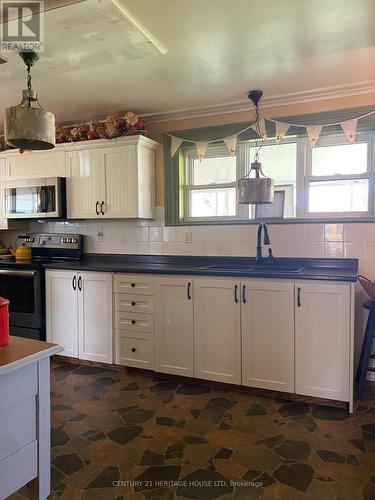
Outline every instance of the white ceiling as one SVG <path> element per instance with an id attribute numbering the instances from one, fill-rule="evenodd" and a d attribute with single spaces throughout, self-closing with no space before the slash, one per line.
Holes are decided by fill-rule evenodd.
<path id="1" fill-rule="evenodd" d="M 44 107 L 55 113 L 58 121 L 64 122 L 101 117 L 111 111 L 132 110 L 144 114 L 242 101 L 250 88 L 261 88 L 267 97 L 328 87 L 375 81 L 375 0 L 117 0 L 168 50 L 164 55 L 124 18 L 117 8 L 117 14 L 111 11 L 110 0 L 89 0 L 45 13 L 46 49 L 33 71 L 33 82 Z M 0 95 L 0 117 L 4 108 L 19 102 L 21 90 L 24 86 L 24 65 L 17 56 L 11 55 L 7 64 L 0 65 L 1 90 Z M 93 19 L 96 9 L 102 9 L 102 24 Z M 111 15 L 120 16 L 116 22 Z"/>

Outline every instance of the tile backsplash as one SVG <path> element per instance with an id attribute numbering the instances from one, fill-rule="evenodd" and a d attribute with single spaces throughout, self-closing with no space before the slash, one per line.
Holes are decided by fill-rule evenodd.
<path id="1" fill-rule="evenodd" d="M 85 235 L 85 251 L 92 253 L 190 255 L 255 256 L 257 225 L 200 226 L 165 227 L 163 207 L 157 207 L 155 220 L 86 220 L 70 222 L 58 221 L 32 222 L 29 231 L 40 232 L 77 232 Z M 360 272 L 375 280 L 375 223 L 317 224 L 270 224 L 269 229 L 272 250 L 275 256 L 292 257 L 349 257 L 358 258 L 360 262 Z M 13 245 L 17 232 L 4 232 L 0 237 L 5 243 Z"/>

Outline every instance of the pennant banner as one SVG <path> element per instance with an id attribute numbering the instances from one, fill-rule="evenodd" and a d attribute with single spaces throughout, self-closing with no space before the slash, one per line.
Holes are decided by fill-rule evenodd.
<path id="1" fill-rule="evenodd" d="M 265 119 L 263 118 L 259 120 L 259 129 L 261 134 L 261 138 L 266 139 L 266 132 Z M 255 122 L 254 124 L 249 127 L 252 129 L 259 135 L 258 131 L 258 127 Z"/>
<path id="2" fill-rule="evenodd" d="M 200 160 L 202 160 L 206 152 L 208 145 L 208 141 L 197 141 L 196 144 L 197 153 Z"/>
<path id="3" fill-rule="evenodd" d="M 226 137 L 223 140 L 227 147 L 229 151 L 232 156 L 235 155 L 236 149 L 237 139 L 237 135 L 234 135 Z"/>
<path id="4" fill-rule="evenodd" d="M 173 157 L 181 145 L 183 141 L 184 140 L 173 136 L 171 136 L 171 155 L 172 159 Z"/>
<path id="5" fill-rule="evenodd" d="M 308 137 L 311 147 L 314 147 L 322 129 L 323 125 L 309 125 L 311 126 L 306 126 L 306 129 Z"/>
<path id="6" fill-rule="evenodd" d="M 283 138 L 290 127 L 290 124 L 282 122 L 279 122 L 275 121 L 275 126 L 276 142 L 279 143 L 280 143 Z"/>
<path id="7" fill-rule="evenodd" d="M 354 118 L 356 119 L 353 119 L 341 122 L 340 124 L 342 128 L 350 143 L 353 143 L 355 140 L 358 121 L 358 118 Z"/>

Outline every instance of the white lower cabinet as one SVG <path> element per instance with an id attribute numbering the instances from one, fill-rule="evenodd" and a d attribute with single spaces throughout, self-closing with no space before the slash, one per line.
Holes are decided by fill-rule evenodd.
<path id="1" fill-rule="evenodd" d="M 351 316 L 351 290 L 349 284 L 311 283 L 296 283 L 295 333 L 296 383 L 296 394 L 346 401 L 351 400 L 350 388 L 352 384 L 351 375 L 352 354 L 351 349 L 351 324 L 353 320 Z"/>
<path id="2" fill-rule="evenodd" d="M 63 347 L 62 355 L 88 360 L 109 363 L 113 362 L 112 331 L 112 275 L 107 273 L 84 272 L 76 273 L 69 271 L 46 270 L 46 314 L 47 340 Z"/>
<path id="3" fill-rule="evenodd" d="M 230 279 L 218 279 L 214 277 L 194 280 L 194 341 L 195 377 L 204 379 L 237 384 L 241 384 L 241 342 L 240 319 L 240 282 Z"/>
<path id="4" fill-rule="evenodd" d="M 192 279 L 184 277 L 170 277 L 166 278 L 158 278 L 155 284 L 155 370 L 164 373 L 177 374 L 185 376 L 194 376 L 193 335 L 193 300 Z"/>
<path id="5" fill-rule="evenodd" d="M 253 280 L 241 281 L 242 372 L 242 385 L 293 393 L 294 389 L 294 283 L 282 282 L 277 282 L 270 280 L 257 281 Z"/>

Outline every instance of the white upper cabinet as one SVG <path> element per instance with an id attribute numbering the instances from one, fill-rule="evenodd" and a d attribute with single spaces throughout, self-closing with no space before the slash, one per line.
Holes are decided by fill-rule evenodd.
<path id="1" fill-rule="evenodd" d="M 118 144 L 109 146 L 105 144 L 99 148 L 84 148 L 68 153 L 69 161 L 69 169 L 67 183 L 67 196 L 68 218 L 152 218 L 154 214 L 155 196 L 155 151 L 158 145 L 155 141 L 140 136 L 123 138 Z"/>
<path id="2" fill-rule="evenodd" d="M 349 284 L 311 283 L 295 283 L 296 293 L 295 324 L 296 328 L 295 333 L 296 382 L 295 391 L 298 394 L 346 401 L 350 400 L 351 370 L 352 356 L 350 351 L 351 339 L 351 301 L 350 288 Z"/>
<path id="3" fill-rule="evenodd" d="M 158 278 L 155 282 L 155 370 L 160 372 L 180 375 L 185 376 L 194 376 L 193 347 L 193 300 L 192 279 L 184 277 L 170 277 L 168 278 Z"/>
<path id="4" fill-rule="evenodd" d="M 294 393 L 294 283 L 280 282 L 269 280 L 256 281 L 252 280 L 241 281 L 241 302 L 242 346 L 242 384 L 248 386 Z"/>
<path id="5" fill-rule="evenodd" d="M 65 151 L 54 150 L 52 151 L 46 151 L 42 152 L 38 151 L 27 151 L 21 154 L 18 152 L 7 152 L 5 157 L 6 161 L 5 179 L 8 180 L 27 179 L 49 177 L 66 177 L 66 164 Z"/>
<path id="6" fill-rule="evenodd" d="M 199 378 L 237 384 L 241 384 L 241 347 L 240 316 L 240 282 L 230 279 L 218 279 L 212 277 L 205 279 L 194 279 L 194 340 L 195 376 Z"/>

